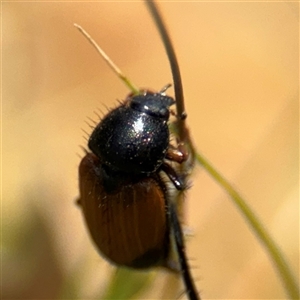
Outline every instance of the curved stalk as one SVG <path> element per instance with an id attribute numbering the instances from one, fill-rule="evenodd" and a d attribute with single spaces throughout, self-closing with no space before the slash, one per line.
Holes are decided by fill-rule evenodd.
<path id="1" fill-rule="evenodd" d="M 231 198 L 233 202 L 237 207 L 239 211 L 246 220 L 250 226 L 250 227 L 261 243 L 264 247 L 279 275 L 289 299 L 300 299 L 300 293 L 298 284 L 296 279 L 286 259 L 284 255 L 267 230 L 250 207 L 243 198 L 231 184 L 200 154 L 196 152 L 195 159 L 212 177 L 227 193 Z"/>

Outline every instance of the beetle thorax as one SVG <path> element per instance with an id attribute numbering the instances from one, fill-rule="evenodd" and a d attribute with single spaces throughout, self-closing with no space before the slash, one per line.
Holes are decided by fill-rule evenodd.
<path id="1" fill-rule="evenodd" d="M 173 104 L 174 100 L 170 97 L 162 96 L 158 93 L 153 95 L 159 95 L 159 99 L 147 96 L 136 96 L 124 104 L 111 111 L 97 126 L 90 137 L 89 146 L 93 153 L 101 159 L 102 163 L 117 171 L 135 173 L 151 173 L 156 171 L 161 165 L 165 157 L 169 142 L 169 131 L 167 122 L 169 117 L 169 106 Z"/>

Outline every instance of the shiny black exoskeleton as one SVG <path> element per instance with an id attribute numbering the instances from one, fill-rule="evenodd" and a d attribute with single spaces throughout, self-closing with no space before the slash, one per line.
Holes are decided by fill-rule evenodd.
<path id="1" fill-rule="evenodd" d="M 149 174 L 155 172 L 162 164 L 166 154 L 169 144 L 169 131 L 167 123 L 169 119 L 169 107 L 175 103 L 174 99 L 161 93 L 154 93 L 146 92 L 143 94 L 130 97 L 122 104 L 106 115 L 97 126 L 90 137 L 88 145 L 91 150 L 97 157 L 101 158 L 103 164 L 114 170 L 132 174 Z"/>
<path id="2" fill-rule="evenodd" d="M 130 96 L 120 105 L 108 113 L 95 128 L 90 137 L 88 145 L 92 153 L 87 153 L 80 163 L 79 172 L 80 198 L 78 202 L 82 207 L 87 225 L 94 241 L 100 251 L 108 260 L 117 265 L 133 268 L 146 268 L 157 265 L 161 265 L 171 268 L 168 258 L 170 251 L 170 221 L 167 213 L 171 204 L 168 203 L 169 192 L 166 184 L 161 175 L 161 171 L 166 174 L 178 190 L 184 189 L 184 184 L 172 166 L 167 163 L 166 159 L 179 163 L 185 159 L 182 153 L 170 144 L 170 135 L 168 124 L 170 113 L 170 106 L 175 103 L 173 98 L 166 96 L 163 92 L 155 93 L 145 91 L 138 95 Z"/>

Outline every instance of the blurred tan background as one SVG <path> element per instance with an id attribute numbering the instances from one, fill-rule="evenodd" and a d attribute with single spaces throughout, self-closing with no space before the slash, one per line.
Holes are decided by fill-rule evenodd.
<path id="1" fill-rule="evenodd" d="M 75 22 L 84 27 L 137 86 L 159 89 L 171 81 L 169 66 L 162 44 L 148 12 L 142 2 L 27 2 L 2 2 L 2 103 L 3 107 L 2 151 L 2 173 L 3 177 L 2 210 L 3 235 L 2 240 L 3 298 L 50 299 L 67 298 L 94 299 L 105 286 L 107 274 L 112 268 L 96 252 L 88 237 L 80 211 L 75 205 L 78 189 L 77 169 L 82 153 L 79 145 L 87 145 L 81 129 L 90 130 L 85 123 L 87 116 L 97 120 L 93 112 L 105 104 L 110 107 L 128 94 L 126 88 L 73 26 Z M 242 193 L 285 253 L 295 273 L 299 275 L 298 133 L 299 45 L 299 4 L 266 2 L 252 3 L 162 2 L 160 6 L 175 45 L 182 72 L 189 126 L 196 146 Z M 194 230 L 195 236 L 188 241 L 188 252 L 199 289 L 204 299 L 277 299 L 286 297 L 269 259 L 224 191 L 202 170 L 197 168 L 187 199 L 187 225 Z M 143 298 L 155 299 L 159 297 L 160 282 L 156 287 Z"/>

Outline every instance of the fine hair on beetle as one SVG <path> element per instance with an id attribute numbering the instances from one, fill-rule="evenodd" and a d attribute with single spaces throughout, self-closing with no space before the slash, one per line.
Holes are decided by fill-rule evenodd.
<path id="1" fill-rule="evenodd" d="M 185 243 L 177 209 L 177 203 L 188 186 L 187 177 L 192 158 L 189 152 L 189 136 L 185 125 L 186 113 L 184 107 L 183 92 L 180 73 L 174 50 L 165 26 L 156 6 L 153 1 L 145 1 L 148 7 L 156 25 L 166 49 L 172 72 L 175 94 L 175 99 L 166 95 L 166 91 L 171 85 L 167 85 L 157 92 L 150 90 L 136 88 L 83 28 L 75 24 L 101 55 L 107 63 L 129 88 L 131 93 L 106 113 L 102 114 L 98 123 L 90 119 L 92 131 L 87 142 L 89 150 L 85 150 L 85 155 L 82 159 L 79 168 L 79 186 L 80 194 L 78 202 L 83 212 L 84 219 L 94 243 L 102 256 L 114 265 L 137 269 L 143 269 L 157 266 L 161 266 L 181 274 L 185 287 L 185 292 L 190 300 L 200 299 L 191 275 L 185 251 Z M 170 118 L 174 119 L 176 133 L 173 139 L 169 128 Z M 172 252 L 175 248 L 175 262 Z M 176 105 L 176 115 L 173 109 Z"/>

